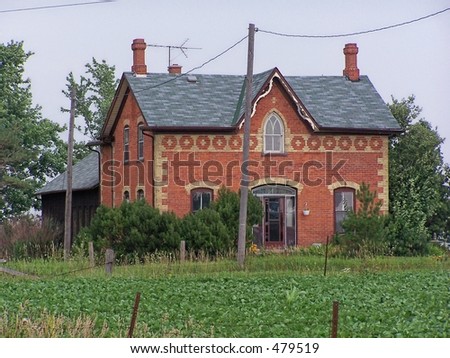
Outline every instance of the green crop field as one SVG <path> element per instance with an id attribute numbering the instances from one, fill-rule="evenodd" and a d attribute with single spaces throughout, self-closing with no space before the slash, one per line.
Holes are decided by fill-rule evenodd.
<path id="1" fill-rule="evenodd" d="M 323 259 L 307 257 L 252 258 L 246 271 L 238 271 L 229 261 L 177 264 L 157 263 L 115 268 L 112 277 L 106 277 L 101 268 L 92 271 L 35 279 L 22 279 L 0 276 L 2 286 L 0 298 L 0 337 L 123 337 L 127 334 L 136 292 L 142 293 L 134 337 L 329 337 L 333 301 L 340 302 L 338 337 L 450 337 L 448 261 L 437 261 L 432 258 L 356 260 L 331 261 L 329 274 L 324 278 L 321 267 Z M 33 268 L 42 273 L 49 269 L 43 263 Z"/>

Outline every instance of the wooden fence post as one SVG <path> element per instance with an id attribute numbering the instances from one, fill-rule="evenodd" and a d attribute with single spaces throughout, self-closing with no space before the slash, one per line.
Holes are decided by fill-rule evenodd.
<path id="1" fill-rule="evenodd" d="M 180 262 L 184 262 L 186 257 L 186 243 L 183 239 L 180 243 Z"/>
<path id="2" fill-rule="evenodd" d="M 132 338 L 136 322 L 137 315 L 140 301 L 140 292 L 137 292 L 136 294 L 134 307 L 133 310 L 130 325 L 128 333 L 128 338 Z"/>
<path id="3" fill-rule="evenodd" d="M 333 301 L 332 321 L 331 330 L 331 338 L 337 338 L 338 331 L 338 327 L 339 309 L 339 302 L 337 301 Z"/>
<path id="4" fill-rule="evenodd" d="M 326 276 L 327 272 L 327 268 L 328 254 L 329 238 L 328 234 L 327 236 L 326 243 L 325 254 L 324 271 L 324 276 Z"/>
<path id="5" fill-rule="evenodd" d="M 111 249 L 106 249 L 105 256 L 105 267 L 106 273 L 110 275 L 112 274 L 114 259 L 114 251 Z"/>
<path id="6" fill-rule="evenodd" d="M 94 250 L 93 242 L 91 241 L 90 240 L 88 244 L 89 254 L 89 264 L 91 268 L 95 267 L 95 263 Z"/>

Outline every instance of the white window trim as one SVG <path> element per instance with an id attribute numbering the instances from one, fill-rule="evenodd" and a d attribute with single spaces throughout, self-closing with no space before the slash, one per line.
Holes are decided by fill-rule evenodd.
<path id="1" fill-rule="evenodd" d="M 285 153 L 285 142 L 284 144 L 285 136 L 285 128 L 283 120 L 275 113 L 271 113 L 270 115 L 265 122 L 264 126 L 263 139 L 264 153 L 270 153 L 281 154 Z M 266 147 L 266 136 L 271 136 L 271 139 L 279 135 L 273 134 L 267 134 L 266 132 L 268 124 L 271 119 L 271 118 L 275 118 L 280 124 L 281 129 L 280 142 L 280 150 L 268 150 Z"/>

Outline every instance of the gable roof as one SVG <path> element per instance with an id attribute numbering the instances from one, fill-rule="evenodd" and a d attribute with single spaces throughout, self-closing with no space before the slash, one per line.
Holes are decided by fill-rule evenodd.
<path id="1" fill-rule="evenodd" d="M 94 152 L 90 153 L 90 154 L 73 166 L 72 175 L 72 191 L 93 189 L 99 185 L 99 169 L 98 154 Z M 59 175 L 35 193 L 38 195 L 65 192 L 67 189 L 67 178 L 66 180 L 67 171 Z"/>
<path id="2" fill-rule="evenodd" d="M 167 73 L 151 73 L 144 76 L 137 76 L 128 72 L 123 75 L 116 97 L 102 131 L 104 137 L 110 135 L 124 96 L 129 91 L 133 94 L 148 125 L 154 129 L 181 129 L 194 128 L 201 129 L 214 128 L 219 130 L 232 129 L 242 121 L 244 113 L 245 75 L 224 75 L 186 74 L 175 77 Z M 367 76 L 361 76 L 359 81 L 353 82 L 342 76 L 284 76 L 275 68 L 253 76 L 253 103 L 263 93 L 275 78 L 279 80 L 297 104 L 301 116 L 305 115 L 314 131 L 371 131 L 391 133 L 402 130 Z"/>

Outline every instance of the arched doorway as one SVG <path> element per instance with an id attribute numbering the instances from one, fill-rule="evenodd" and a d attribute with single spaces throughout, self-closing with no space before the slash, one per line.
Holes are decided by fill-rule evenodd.
<path id="1" fill-rule="evenodd" d="M 254 228 L 254 232 L 256 239 L 256 244 L 261 247 L 288 247 L 296 245 L 296 210 L 297 192 L 294 188 L 284 185 L 273 184 L 260 186 L 253 189 L 252 193 L 261 200 L 263 206 L 264 216 L 260 224 Z"/>

